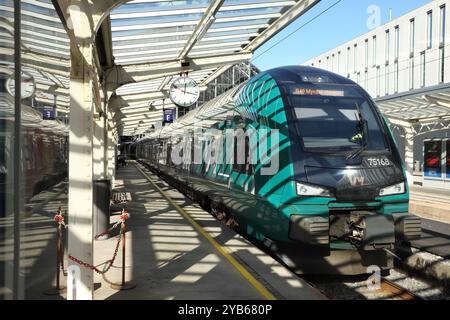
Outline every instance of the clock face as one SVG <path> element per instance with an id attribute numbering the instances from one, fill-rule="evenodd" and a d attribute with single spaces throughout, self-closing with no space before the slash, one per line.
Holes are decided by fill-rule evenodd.
<path id="1" fill-rule="evenodd" d="M 170 98 L 176 105 L 184 107 L 188 107 L 196 103 L 199 97 L 199 89 L 196 83 L 193 79 L 186 77 L 180 77 L 173 82 L 170 89 Z"/>
<path id="2" fill-rule="evenodd" d="M 22 99 L 26 99 L 31 97 L 34 95 L 36 87 L 34 79 L 31 75 L 25 72 L 21 72 L 21 97 Z M 6 86 L 8 93 L 13 96 L 15 95 L 15 78 L 13 74 L 7 81 Z"/>

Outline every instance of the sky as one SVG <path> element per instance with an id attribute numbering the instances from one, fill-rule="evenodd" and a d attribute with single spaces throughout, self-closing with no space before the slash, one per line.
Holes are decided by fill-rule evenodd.
<path id="1" fill-rule="evenodd" d="M 252 60 L 253 64 L 263 71 L 283 65 L 297 65 L 302 63 L 358 36 L 370 31 L 366 22 L 374 15 L 366 11 L 373 6 L 379 8 L 381 25 L 389 21 L 390 17 L 390 9 L 392 9 L 392 20 L 431 1 L 427 0 L 343 0 L 320 16 L 272 48 L 272 46 L 292 32 L 337 2 L 339 0 L 322 0 L 314 7 L 270 40 L 256 51 Z"/>

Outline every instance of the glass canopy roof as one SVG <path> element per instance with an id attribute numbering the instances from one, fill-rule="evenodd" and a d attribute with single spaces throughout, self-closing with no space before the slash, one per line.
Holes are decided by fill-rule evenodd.
<path id="1" fill-rule="evenodd" d="M 21 0 L 22 4 L 21 27 L 22 65 L 22 71 L 32 76 L 36 84 L 34 107 L 55 106 L 59 114 L 69 112 L 70 101 L 69 96 L 70 46 L 69 39 L 51 0 Z M 13 0 L 0 0 L 0 31 L 1 55 L 14 55 L 13 42 Z M 13 59 L 6 58 L 0 60 L 0 71 L 7 74 L 11 73 L 13 69 Z"/>
<path id="2" fill-rule="evenodd" d="M 426 91 L 420 90 L 422 92 L 414 92 L 407 94 L 402 94 L 397 97 L 391 97 L 387 99 L 376 99 L 377 104 L 384 115 L 389 118 L 402 120 L 412 122 L 410 123 L 440 120 L 450 120 L 450 86 L 445 85 L 434 89 L 430 88 Z"/>
<path id="3" fill-rule="evenodd" d="M 111 12 L 111 20 L 113 52 L 116 64 L 124 66 L 156 62 L 232 55 L 245 52 L 254 52 L 263 42 L 257 44 L 253 47 L 248 47 L 272 25 L 290 10 L 303 6 L 294 16 L 290 17 L 289 23 L 317 1 L 299 0 L 197 0 L 135 0 L 122 5 Z M 168 98 L 162 101 L 167 95 L 156 95 L 157 99 L 151 99 L 158 93 L 166 92 L 176 77 L 169 76 L 162 78 L 126 85 L 116 91 L 128 103 L 121 110 L 126 117 L 121 120 L 124 124 L 123 134 L 138 134 L 147 131 L 151 124 L 160 123 L 162 117 L 161 108 L 175 108 Z M 188 74 L 202 87 L 227 68 L 219 66 L 208 67 Z M 149 106 L 154 106 L 153 112 L 148 112 Z"/>
<path id="4" fill-rule="evenodd" d="M 116 64 L 125 66 L 210 57 L 219 61 L 224 57 L 231 57 L 243 53 L 252 53 L 273 35 L 287 25 L 317 2 L 316 0 L 134 0 L 126 3 L 114 9 L 111 14 L 112 49 Z M 51 0 L 22 0 L 22 44 L 23 70 L 34 77 L 36 84 L 35 104 L 40 105 L 55 105 L 59 113 L 68 112 L 70 104 L 69 91 L 70 54 L 69 39 Z M 167 96 L 167 91 L 177 74 L 130 84 L 118 88 L 115 94 L 121 97 L 124 103 L 120 109 L 123 134 L 139 134 L 147 131 L 152 124 L 161 123 L 163 105 L 167 108 L 174 108 Z M 376 101 L 383 113 L 388 117 L 400 119 L 411 122 L 450 117 L 450 88 L 442 88 L 437 92 L 423 93 Z M 13 0 L 0 0 L 0 29 L 1 55 L 14 56 L 12 34 Z M 189 75 L 203 88 L 233 64 L 210 64 L 192 70 Z M 0 64 L 0 71 L 8 75 L 13 72 L 12 59 L 3 59 Z"/>

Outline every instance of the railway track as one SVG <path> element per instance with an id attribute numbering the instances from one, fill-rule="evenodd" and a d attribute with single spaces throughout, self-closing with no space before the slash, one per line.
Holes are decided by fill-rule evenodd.
<path id="1" fill-rule="evenodd" d="M 313 286 L 320 290 L 324 295 L 333 300 L 429 300 L 446 300 L 448 298 L 442 289 L 412 276 L 401 270 L 391 270 L 389 276 L 381 277 L 379 289 L 375 290 L 369 288 L 367 281 L 368 275 L 360 276 L 306 276 L 298 275 Z M 240 232 L 238 228 L 234 228 L 229 226 L 242 236 L 268 254 L 267 248 L 260 243 Z M 288 269 L 290 269 L 277 257 L 273 255 L 271 256 L 276 259 Z"/>
<path id="2" fill-rule="evenodd" d="M 398 298 L 402 300 L 425 300 L 424 298 L 419 296 L 407 289 L 402 287 L 396 283 L 392 281 L 382 277 L 381 282 L 380 290 L 388 294 L 393 298 Z"/>
<path id="3" fill-rule="evenodd" d="M 389 275 L 380 278 L 380 286 L 368 286 L 368 276 L 300 276 L 305 280 L 320 291 L 330 299 L 335 300 L 447 300 L 449 298 L 444 289 L 440 287 L 410 275 L 402 270 L 392 269 Z"/>

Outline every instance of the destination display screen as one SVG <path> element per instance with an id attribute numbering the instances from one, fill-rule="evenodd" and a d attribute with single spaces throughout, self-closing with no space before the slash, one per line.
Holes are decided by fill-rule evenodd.
<path id="1" fill-rule="evenodd" d="M 342 90 L 333 90 L 321 89 L 307 88 L 303 88 L 299 87 L 301 88 L 294 88 L 292 92 L 292 94 L 296 95 L 313 96 L 327 96 L 340 97 L 344 97 L 346 93 Z"/>
<path id="2" fill-rule="evenodd" d="M 302 84 L 298 85 L 290 85 L 290 94 L 296 96 L 305 96 L 328 97 L 361 97 L 361 95 L 355 90 L 354 86 L 349 85 L 347 86 L 342 85 L 324 84 Z"/>

